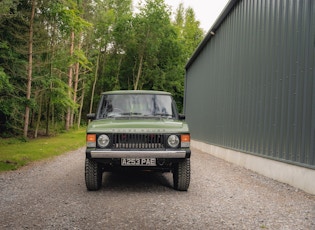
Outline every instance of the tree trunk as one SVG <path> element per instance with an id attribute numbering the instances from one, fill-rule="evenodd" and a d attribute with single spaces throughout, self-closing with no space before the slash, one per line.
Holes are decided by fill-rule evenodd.
<path id="1" fill-rule="evenodd" d="M 78 61 L 75 65 L 75 71 L 74 88 L 73 97 L 73 101 L 76 105 L 77 101 L 77 93 L 78 89 L 79 75 L 79 71 L 80 65 Z M 71 119 L 70 123 L 71 123 L 72 127 L 74 123 L 74 110 L 72 110 Z M 82 39 L 80 39 L 78 46 L 78 50 L 81 50 L 81 45 Z M 81 32 L 79 35 L 79 38 L 81 38 L 82 34 Z"/>
<path id="2" fill-rule="evenodd" d="M 92 88 L 91 97 L 90 106 L 89 113 L 92 113 L 93 106 L 94 96 L 95 90 L 97 79 L 99 65 L 101 50 L 101 48 L 100 48 L 97 59 L 95 72 L 95 76 Z"/>
<path id="3" fill-rule="evenodd" d="M 85 81 L 83 79 L 82 87 L 82 91 L 80 103 L 80 107 L 78 115 L 78 121 L 77 125 L 78 123 L 78 128 L 80 128 L 80 123 L 82 115 L 82 112 L 84 100 L 85 85 Z"/>
<path id="4" fill-rule="evenodd" d="M 47 95 L 46 110 L 46 119 L 45 134 L 47 136 L 49 136 L 49 126 L 50 110 L 51 102 L 50 104 L 51 98 L 50 100 L 50 95 Z M 50 91 L 52 91 L 52 84 L 49 86 L 51 87 Z M 52 118 L 53 120 L 53 115 Z"/>
<path id="5" fill-rule="evenodd" d="M 135 83 L 134 84 L 134 90 L 137 90 L 138 88 L 138 86 L 141 74 L 142 74 L 142 70 L 143 62 L 144 54 L 142 53 L 140 57 L 138 71 Z"/>
<path id="6" fill-rule="evenodd" d="M 35 7 L 36 1 L 34 0 L 32 0 L 32 7 L 30 21 L 29 39 L 28 46 L 29 52 L 28 61 L 28 65 L 27 82 L 27 86 L 26 97 L 27 103 L 25 111 L 24 124 L 24 130 L 23 135 L 26 139 L 27 137 L 28 132 L 29 120 L 30 108 L 28 103 L 29 103 L 31 96 L 32 75 L 33 53 L 33 31 L 35 11 Z"/>
<path id="7" fill-rule="evenodd" d="M 76 105 L 77 101 L 77 93 L 78 89 L 79 73 L 79 65 L 78 61 L 75 65 L 75 73 L 74 84 L 73 97 L 73 101 Z M 72 109 L 71 118 L 71 120 L 70 123 L 72 127 L 74 123 L 74 109 Z"/>
<path id="8" fill-rule="evenodd" d="M 71 92 L 73 77 L 73 67 L 71 64 L 69 68 L 68 78 L 68 82 L 69 90 L 68 95 L 71 100 Z M 69 106 L 67 110 L 66 118 L 66 122 L 65 129 L 68 131 L 71 125 L 70 123 L 71 121 L 71 107 Z M 74 31 L 72 31 L 71 34 L 71 38 L 70 53 L 70 57 L 74 56 L 73 55 L 74 47 Z"/>
<path id="9" fill-rule="evenodd" d="M 41 93 L 39 93 L 39 106 L 37 118 L 35 131 L 34 136 L 34 138 L 37 138 L 38 134 L 38 130 L 40 125 L 41 116 L 42 108 L 42 97 L 43 97 Z"/>
<path id="10" fill-rule="evenodd" d="M 120 89 L 120 83 L 119 79 L 121 67 L 122 62 L 123 58 L 123 57 L 121 54 L 120 57 L 118 65 L 118 69 L 116 75 L 115 89 Z"/>
<path id="11" fill-rule="evenodd" d="M 46 101 L 45 99 L 46 107 L 46 114 L 45 135 L 48 136 L 49 136 L 50 128 L 50 124 L 51 124 L 54 129 L 54 114 L 53 103 L 51 104 L 52 93 L 53 89 L 53 84 L 54 83 L 50 82 L 49 89 L 46 93 Z M 49 78 L 52 79 L 53 77 L 53 61 L 55 57 L 55 49 L 56 49 L 55 45 L 56 35 L 56 24 L 52 24 L 51 27 L 50 47 L 51 53 L 49 63 L 50 68 L 49 73 Z M 50 123 L 50 118 L 51 118 L 51 122 Z"/>

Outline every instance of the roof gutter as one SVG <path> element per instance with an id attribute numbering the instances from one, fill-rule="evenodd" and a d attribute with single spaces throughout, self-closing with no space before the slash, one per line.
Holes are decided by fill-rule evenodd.
<path id="1" fill-rule="evenodd" d="M 192 55 L 190 59 L 188 61 L 185 67 L 186 71 L 189 68 L 196 59 L 205 46 L 211 39 L 214 35 L 215 37 L 216 32 L 219 28 L 225 19 L 234 7 L 240 0 L 230 0 L 227 4 L 224 9 L 219 16 L 213 25 L 208 32 L 205 37 L 198 46 L 195 51 Z"/>

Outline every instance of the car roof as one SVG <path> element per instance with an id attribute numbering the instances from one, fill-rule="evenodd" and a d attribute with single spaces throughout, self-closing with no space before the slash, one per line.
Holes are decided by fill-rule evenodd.
<path id="1" fill-rule="evenodd" d="M 147 90 L 117 90 L 115 91 L 111 91 L 103 92 L 102 95 L 119 94 L 148 94 L 165 95 L 171 95 L 171 93 L 163 91 Z"/>

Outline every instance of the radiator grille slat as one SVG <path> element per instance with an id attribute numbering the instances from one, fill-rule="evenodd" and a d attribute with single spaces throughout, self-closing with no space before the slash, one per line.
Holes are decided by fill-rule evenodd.
<path id="1" fill-rule="evenodd" d="M 158 134 L 126 134 L 122 133 L 124 134 L 113 134 L 112 141 L 113 139 L 112 148 L 117 149 L 160 149 L 164 148 L 164 142 L 165 138 L 164 135 Z"/>

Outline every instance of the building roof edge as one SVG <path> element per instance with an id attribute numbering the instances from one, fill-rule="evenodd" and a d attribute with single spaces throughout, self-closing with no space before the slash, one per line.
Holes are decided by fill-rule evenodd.
<path id="1" fill-rule="evenodd" d="M 234 7 L 240 0 L 230 0 L 225 7 L 213 25 L 209 30 L 205 36 L 205 37 L 200 43 L 194 52 L 191 57 L 186 64 L 185 67 L 186 71 L 189 68 L 196 59 L 204 47 L 213 36 L 215 36 L 216 32 L 219 28 L 222 23 Z"/>

